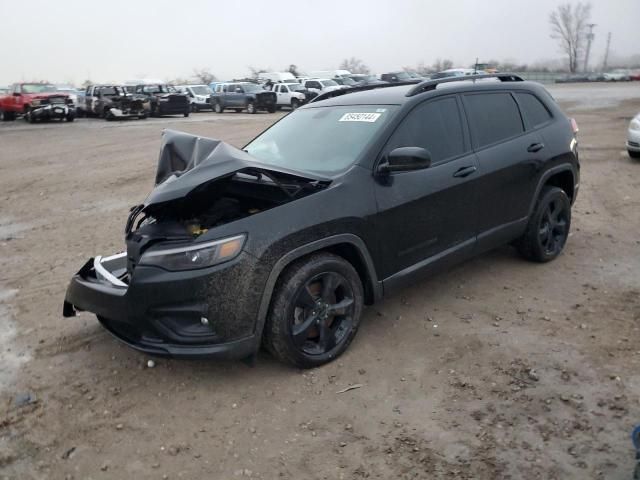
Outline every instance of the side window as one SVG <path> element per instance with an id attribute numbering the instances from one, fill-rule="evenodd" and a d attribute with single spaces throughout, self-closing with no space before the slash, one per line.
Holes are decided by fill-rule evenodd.
<path id="1" fill-rule="evenodd" d="M 475 141 L 478 148 L 521 134 L 524 130 L 518 106 L 510 93 L 466 94 L 465 99 L 470 126 L 475 135 Z"/>
<path id="2" fill-rule="evenodd" d="M 287 93 L 289 91 L 287 86 L 285 85 L 281 85 L 280 88 L 281 93 Z"/>
<path id="3" fill-rule="evenodd" d="M 21 89 L 19 84 L 16 84 L 14 88 L 14 93 L 16 93 L 20 94 L 21 93 Z"/>
<path id="4" fill-rule="evenodd" d="M 552 117 L 550 113 L 544 105 L 535 95 L 527 93 L 517 93 L 515 94 L 529 128 L 535 128 L 549 121 Z"/>
<path id="5" fill-rule="evenodd" d="M 386 149 L 387 152 L 395 148 L 406 146 L 412 146 L 426 148 L 430 153 L 434 164 L 448 160 L 465 152 L 465 147 L 462 121 L 456 100 L 453 96 L 443 99 L 428 101 L 417 106 L 407 115 L 391 138 Z"/>
<path id="6" fill-rule="evenodd" d="M 275 92 L 280 93 L 281 91 L 281 87 L 280 85 L 276 85 L 275 88 Z"/>

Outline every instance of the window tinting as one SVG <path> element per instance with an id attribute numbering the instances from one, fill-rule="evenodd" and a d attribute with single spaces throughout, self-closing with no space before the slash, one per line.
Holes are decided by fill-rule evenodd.
<path id="1" fill-rule="evenodd" d="M 512 96 L 508 93 L 491 93 L 489 94 L 474 94 L 465 96 L 467 111 L 472 130 L 475 134 L 475 142 L 479 148 L 517 135 L 524 131 L 518 107 Z"/>
<path id="2" fill-rule="evenodd" d="M 438 163 L 461 154 L 465 151 L 462 123 L 455 98 L 447 98 L 439 100 L 423 103 L 412 110 L 403 121 L 392 137 L 386 150 L 389 151 L 395 148 L 407 146 L 412 146 L 425 148 L 430 152 L 433 163 Z"/>
<path id="3" fill-rule="evenodd" d="M 532 94 L 526 93 L 516 93 L 516 97 L 519 103 L 526 121 L 527 119 L 528 126 L 534 128 L 545 123 L 552 118 L 550 113 L 541 101 Z"/>

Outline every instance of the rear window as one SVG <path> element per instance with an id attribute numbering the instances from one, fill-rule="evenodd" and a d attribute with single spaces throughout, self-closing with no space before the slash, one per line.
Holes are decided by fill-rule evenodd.
<path id="1" fill-rule="evenodd" d="M 474 134 L 476 146 L 481 147 L 495 143 L 521 134 L 524 130 L 518 106 L 510 93 L 465 94 L 465 102 L 472 130 Z"/>
<path id="2" fill-rule="evenodd" d="M 526 93 L 516 93 L 516 97 L 529 127 L 531 128 L 535 128 L 549 121 L 552 117 L 550 113 L 541 101 L 537 97 L 532 94 Z"/>

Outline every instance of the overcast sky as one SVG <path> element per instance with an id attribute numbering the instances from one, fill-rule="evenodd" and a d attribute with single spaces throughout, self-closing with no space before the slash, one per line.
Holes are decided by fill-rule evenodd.
<path id="1" fill-rule="evenodd" d="M 337 68 L 344 58 L 354 56 L 362 59 L 373 71 L 379 73 L 424 61 L 428 65 L 438 58 L 451 58 L 457 66 L 469 66 L 476 59 L 511 59 L 528 63 L 562 56 L 555 43 L 549 36 L 548 15 L 562 0 L 236 0 L 216 1 L 111 0 L 98 2 L 83 0 L 23 0 L 19 2 L 0 0 L 2 15 L 0 34 L 0 85 L 22 80 L 44 79 L 54 82 L 81 82 L 88 78 L 96 82 L 121 82 L 129 79 L 190 77 L 194 68 L 208 68 L 221 79 L 248 75 L 250 66 L 282 70 L 292 63 L 307 71 Z M 617 56 L 640 54 L 640 0 L 592 0 L 596 36 L 592 56 L 593 62 L 602 63 L 607 31 L 613 32 L 612 51 Z"/>

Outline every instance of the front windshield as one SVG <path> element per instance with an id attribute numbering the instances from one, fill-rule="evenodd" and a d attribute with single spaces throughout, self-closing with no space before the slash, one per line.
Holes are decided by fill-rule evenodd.
<path id="1" fill-rule="evenodd" d="M 355 162 L 376 135 L 390 120 L 397 110 L 397 106 L 353 105 L 349 106 L 305 108 L 289 114 L 255 139 L 244 148 L 247 152 L 265 164 L 298 170 L 312 171 L 327 174 L 343 171 Z"/>
<path id="2" fill-rule="evenodd" d="M 104 96 L 113 96 L 122 95 L 124 92 L 118 87 L 114 86 L 111 86 L 107 87 L 103 87 L 100 89 L 100 93 Z"/>
<path id="3" fill-rule="evenodd" d="M 193 94 L 206 96 L 211 94 L 211 92 L 209 88 L 205 86 L 195 86 L 197 87 L 192 87 Z"/>
<path id="4" fill-rule="evenodd" d="M 345 85 L 355 85 L 356 83 L 355 81 L 350 78 L 346 77 L 344 77 L 337 80 L 340 84 Z"/>
<path id="5" fill-rule="evenodd" d="M 53 85 L 49 84 L 22 84 L 22 92 L 29 94 L 37 93 L 56 92 L 57 88 Z"/>
<path id="6" fill-rule="evenodd" d="M 410 80 L 411 78 L 411 76 L 406 72 L 400 72 L 396 74 L 396 77 L 400 80 Z"/>
<path id="7" fill-rule="evenodd" d="M 324 80 L 319 82 L 326 87 L 332 86 L 336 86 L 338 85 L 335 81 L 331 80 Z"/>

